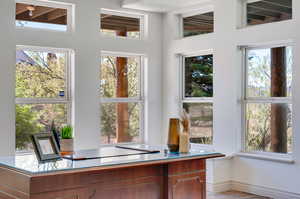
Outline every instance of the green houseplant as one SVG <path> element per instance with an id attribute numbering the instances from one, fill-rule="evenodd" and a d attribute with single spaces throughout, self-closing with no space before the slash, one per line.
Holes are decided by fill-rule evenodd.
<path id="1" fill-rule="evenodd" d="M 74 143 L 73 138 L 73 129 L 71 125 L 66 125 L 61 128 L 61 152 L 73 152 L 74 146 L 73 148 Z"/>

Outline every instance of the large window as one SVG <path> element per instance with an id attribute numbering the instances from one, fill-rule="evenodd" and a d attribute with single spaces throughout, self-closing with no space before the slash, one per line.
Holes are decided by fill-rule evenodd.
<path id="1" fill-rule="evenodd" d="M 72 10 L 72 6 L 64 4 L 51 2 L 46 2 L 36 1 L 32 0 L 32 1 L 18 1 L 16 4 L 16 11 L 15 15 L 16 21 L 16 26 L 19 27 L 32 28 L 45 29 L 59 31 L 66 31 L 71 28 L 72 20 L 72 15 L 71 17 Z"/>
<path id="2" fill-rule="evenodd" d="M 29 47 L 17 47 L 16 56 L 16 129 L 16 149 L 19 151 L 31 151 L 32 149 L 30 137 L 33 133 L 50 132 L 52 121 L 59 127 L 70 122 L 70 118 L 71 96 L 69 83 L 70 65 L 70 52 L 67 50 L 41 48 Z"/>
<path id="3" fill-rule="evenodd" d="M 244 111 L 245 143 L 244 150 L 248 152 L 263 152 L 286 153 L 291 153 L 292 151 L 293 136 L 292 131 L 292 102 L 291 98 L 292 94 L 292 47 L 286 46 L 278 46 L 280 47 L 264 48 L 245 48 L 246 60 L 246 70 L 244 101 Z"/>
<path id="4" fill-rule="evenodd" d="M 246 24 L 249 25 L 253 25 L 262 24 L 280 21 L 292 19 L 292 0 L 244 0 L 246 3 L 246 20 L 247 18 Z"/>
<path id="5" fill-rule="evenodd" d="M 144 17 L 141 15 L 132 14 L 126 13 L 122 13 L 115 11 L 106 10 L 102 10 L 100 15 L 101 23 L 101 31 L 102 35 L 114 37 L 123 37 L 136 39 L 140 39 L 143 37 L 144 27 Z"/>
<path id="6" fill-rule="evenodd" d="M 196 15 L 188 16 L 183 16 L 182 19 L 182 29 L 183 37 L 186 37 L 210 33 L 214 32 L 214 12 L 209 12 L 200 14 Z"/>
<path id="7" fill-rule="evenodd" d="M 143 56 L 132 56 L 107 53 L 103 53 L 101 57 L 100 76 L 100 88 L 101 104 L 100 108 L 101 116 L 101 143 L 108 144 L 134 142 L 138 142 L 142 141 L 143 123 L 143 74 Z"/>
<path id="8" fill-rule="evenodd" d="M 212 53 L 207 55 L 195 56 L 188 56 L 183 58 L 183 75 L 182 88 L 183 108 L 189 113 L 191 120 L 191 142 L 201 144 L 212 144 L 213 138 L 213 57 Z"/>

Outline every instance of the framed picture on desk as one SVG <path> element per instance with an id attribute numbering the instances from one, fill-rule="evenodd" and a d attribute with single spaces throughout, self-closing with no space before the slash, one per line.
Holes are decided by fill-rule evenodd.
<path id="1" fill-rule="evenodd" d="M 53 135 L 54 134 L 48 133 L 39 133 L 41 134 L 36 134 L 32 135 L 32 139 L 33 147 L 37 157 L 40 162 L 54 161 L 60 159 L 61 159 L 60 152 L 58 148 L 57 144 Z"/>

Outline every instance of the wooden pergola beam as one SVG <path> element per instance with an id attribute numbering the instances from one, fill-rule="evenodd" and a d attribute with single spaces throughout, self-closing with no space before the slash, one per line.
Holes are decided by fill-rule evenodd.
<path id="1" fill-rule="evenodd" d="M 263 16 L 255 14 L 248 14 L 247 17 L 248 15 L 248 19 L 255 20 L 264 21 L 266 18 L 266 16 Z"/>
<path id="2" fill-rule="evenodd" d="M 55 10 L 56 10 L 56 8 L 46 7 L 37 6 L 35 11 L 33 11 L 33 16 L 30 18 L 34 19 L 46 14 L 47 14 Z"/>
<path id="3" fill-rule="evenodd" d="M 47 14 L 49 15 L 47 17 L 49 21 L 51 21 L 55 20 L 64 16 L 67 16 L 67 10 L 65 9 L 57 9 L 53 11 Z"/>
<path id="4" fill-rule="evenodd" d="M 29 5 L 18 3 L 16 5 L 16 15 L 19 15 L 23 13 L 28 11 L 27 6 Z"/>
<path id="5" fill-rule="evenodd" d="M 272 12 L 268 11 L 255 8 L 251 6 L 250 8 L 249 5 L 247 9 L 249 14 L 253 14 L 262 16 L 269 17 L 280 18 L 281 14 L 279 13 Z"/>
<path id="6" fill-rule="evenodd" d="M 186 26 L 185 25 L 184 30 L 189 31 L 213 31 L 213 28 L 215 27 L 211 26 L 210 27 L 206 26 Z"/>
<path id="7" fill-rule="evenodd" d="M 195 19 L 184 19 L 184 24 L 193 24 L 191 25 L 196 24 L 197 25 L 198 24 L 213 25 L 214 21 L 201 20 Z"/>
<path id="8" fill-rule="evenodd" d="M 258 3 L 248 4 L 248 7 L 250 7 L 258 10 L 271 12 L 273 13 L 286 14 L 290 14 L 292 13 L 292 9 L 288 8 L 281 7 L 277 6 L 269 6 L 267 5 L 263 2 L 256 2 Z"/>
<path id="9" fill-rule="evenodd" d="M 287 8 L 292 8 L 292 1 L 286 0 L 275 0 L 277 1 L 271 0 L 263 0 L 263 2 L 267 3 L 267 4 L 279 6 Z"/>

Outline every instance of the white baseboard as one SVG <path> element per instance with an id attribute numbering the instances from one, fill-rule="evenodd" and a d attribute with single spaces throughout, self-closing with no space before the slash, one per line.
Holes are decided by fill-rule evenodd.
<path id="1" fill-rule="evenodd" d="M 226 182 L 217 183 L 211 184 L 213 183 L 207 183 L 207 191 L 211 192 L 216 193 L 224 192 L 232 190 L 232 181 L 228 181 Z"/>
<path id="2" fill-rule="evenodd" d="M 229 181 L 225 182 L 212 184 L 207 182 L 207 190 L 210 192 L 216 193 L 228 191 L 233 190 L 249 193 L 261 196 L 269 197 L 273 199 L 300 199 L 300 194 L 288 192 L 276 189 L 269 188 L 262 186 L 252 185 L 244 183 L 233 181 Z"/>
<path id="3" fill-rule="evenodd" d="M 269 197 L 275 199 L 300 199 L 300 194 L 288 192 L 276 189 L 269 188 L 262 186 L 251 185 L 249 184 L 237 182 L 232 182 L 232 189 L 235 190 L 245 192 L 262 196 Z"/>

